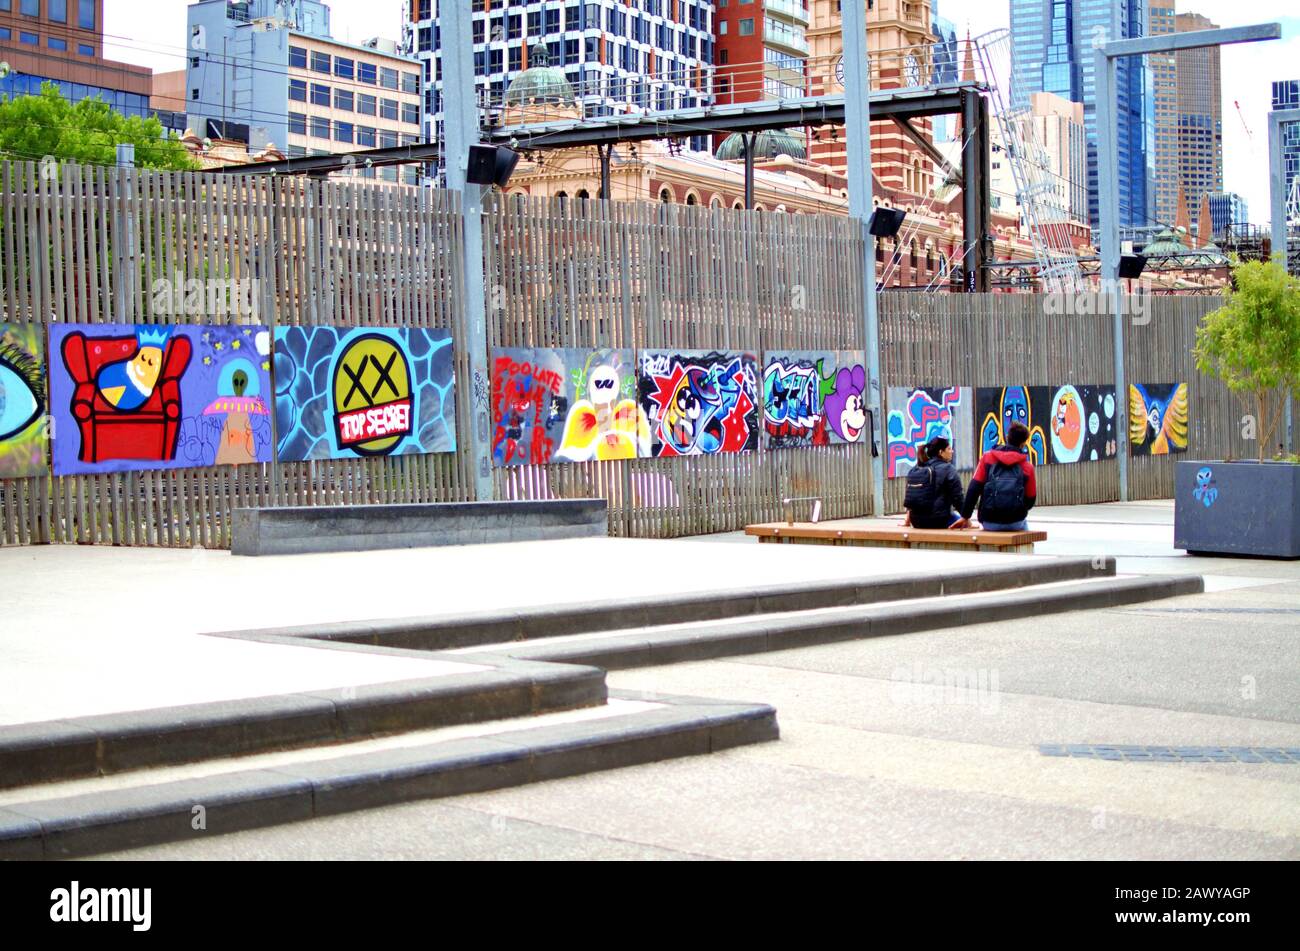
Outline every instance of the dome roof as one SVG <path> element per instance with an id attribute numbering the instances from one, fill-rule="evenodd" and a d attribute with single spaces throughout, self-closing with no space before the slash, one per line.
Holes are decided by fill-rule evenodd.
<path id="1" fill-rule="evenodd" d="M 577 97 L 562 69 L 550 66 L 546 45 L 538 44 L 530 50 L 529 59 L 530 67 L 517 75 L 507 88 L 505 95 L 505 105 L 524 105 L 534 103 L 569 104 L 576 103 Z"/>
<path id="2" fill-rule="evenodd" d="M 754 156 L 756 160 L 772 159 L 778 155 L 786 155 L 802 160 L 807 158 L 806 143 L 802 137 L 783 129 L 761 131 L 756 134 L 754 142 Z M 743 160 L 745 147 L 743 134 L 736 133 L 727 137 L 716 150 L 715 157 L 721 160 Z"/>
<path id="3" fill-rule="evenodd" d="M 1152 241 L 1143 248 L 1142 253 L 1145 257 L 1150 258 L 1178 257 L 1187 255 L 1189 250 L 1176 232 L 1171 229 L 1166 229 L 1158 234 Z"/>

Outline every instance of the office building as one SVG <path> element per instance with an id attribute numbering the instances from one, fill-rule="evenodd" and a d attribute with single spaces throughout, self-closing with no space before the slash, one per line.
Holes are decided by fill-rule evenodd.
<path id="1" fill-rule="evenodd" d="M 199 0 L 188 7 L 188 58 L 185 89 L 188 126 L 200 137 L 246 142 L 254 152 L 273 144 L 290 157 L 399 146 L 421 141 L 423 124 L 422 64 L 414 58 L 398 54 L 396 41 L 374 40 L 358 46 L 331 38 L 328 6 L 318 0 Z M 399 175 L 396 166 L 378 170 L 378 177 L 394 181 Z M 406 166 L 401 173 L 410 182 L 417 180 L 416 166 Z"/>
<path id="2" fill-rule="evenodd" d="M 74 102 L 99 96 L 112 108 L 127 116 L 148 117 L 152 75 L 149 69 L 104 58 L 104 0 L 0 0 L 0 61 L 8 63 L 11 72 L 0 80 L 0 96 L 38 95 L 44 82 L 54 82 L 67 100 Z"/>
<path id="3" fill-rule="evenodd" d="M 577 95 L 581 115 L 595 116 L 700 106 L 712 103 L 714 54 L 714 3 L 710 0 L 646 0 L 634 6 L 619 0 L 592 0 L 567 2 L 532 0 L 507 4 L 486 0 L 460 0 L 471 4 L 475 73 L 480 102 L 490 113 L 502 109 L 510 82 L 530 66 L 530 55 L 540 45 L 545 47 L 548 66 L 562 71 Z M 429 137 L 440 139 L 443 110 L 442 36 L 437 13 L 438 0 L 409 0 L 403 48 L 423 62 L 426 82 L 425 102 Z M 709 136 L 692 139 L 691 148 L 708 150 Z M 745 5 L 756 8 L 761 0 Z"/>
<path id="4" fill-rule="evenodd" d="M 1148 128 L 1155 120 L 1152 91 L 1148 89 L 1148 68 L 1140 57 L 1117 60 L 1116 90 L 1118 173 L 1117 182 L 1098 183 L 1095 71 L 1095 44 L 1147 35 L 1148 0 L 1011 0 L 1012 72 L 1012 103 L 1025 110 L 1034 92 L 1049 92 L 1069 101 L 1083 103 L 1088 145 L 1090 221 L 1097 224 L 1100 187 L 1119 189 L 1120 226 L 1141 227 L 1149 222 L 1148 181 Z"/>

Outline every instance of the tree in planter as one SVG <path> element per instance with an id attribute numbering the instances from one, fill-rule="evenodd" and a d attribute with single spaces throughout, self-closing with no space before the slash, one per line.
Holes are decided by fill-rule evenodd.
<path id="1" fill-rule="evenodd" d="M 1300 389 L 1300 280 L 1287 274 L 1279 260 L 1264 263 L 1256 261 L 1234 263 L 1232 285 L 1224 291 L 1224 306 L 1205 317 L 1197 331 L 1194 352 L 1197 370 L 1217 377 L 1254 413 L 1260 461 L 1264 460 L 1282 421 L 1289 392 Z"/>

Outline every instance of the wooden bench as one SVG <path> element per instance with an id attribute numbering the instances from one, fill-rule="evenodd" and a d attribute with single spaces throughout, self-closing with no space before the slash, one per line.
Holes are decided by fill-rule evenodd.
<path id="1" fill-rule="evenodd" d="M 788 522 L 773 522 L 746 526 L 745 532 L 764 543 L 809 544 L 943 550 L 968 550 L 1013 553 L 1033 553 L 1035 543 L 1047 540 L 1047 533 L 1042 531 L 997 532 L 969 529 L 960 530 L 922 529 L 882 524 L 838 525 L 834 523 Z"/>

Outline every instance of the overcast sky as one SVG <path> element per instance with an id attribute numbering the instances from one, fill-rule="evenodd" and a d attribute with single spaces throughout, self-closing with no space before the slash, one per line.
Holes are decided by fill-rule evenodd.
<path id="1" fill-rule="evenodd" d="M 1267 114 L 1271 106 L 1271 82 L 1280 79 L 1300 79 L 1300 17 L 1297 13 L 1297 0 L 1177 0 L 1178 12 L 1200 12 L 1222 27 L 1274 20 L 1283 21 L 1283 41 L 1228 47 L 1223 50 L 1224 141 L 1226 189 L 1243 195 L 1249 201 L 1251 220 L 1260 224 L 1268 219 Z M 106 56 L 164 71 L 185 67 L 186 0 L 106 0 Z M 405 0 L 331 0 L 332 26 L 336 38 L 357 43 L 374 36 L 399 39 Z M 968 28 L 974 36 L 1008 26 L 1009 0 L 940 0 L 940 11 L 964 33 Z M 1240 103 L 1244 125 L 1233 103 Z"/>

